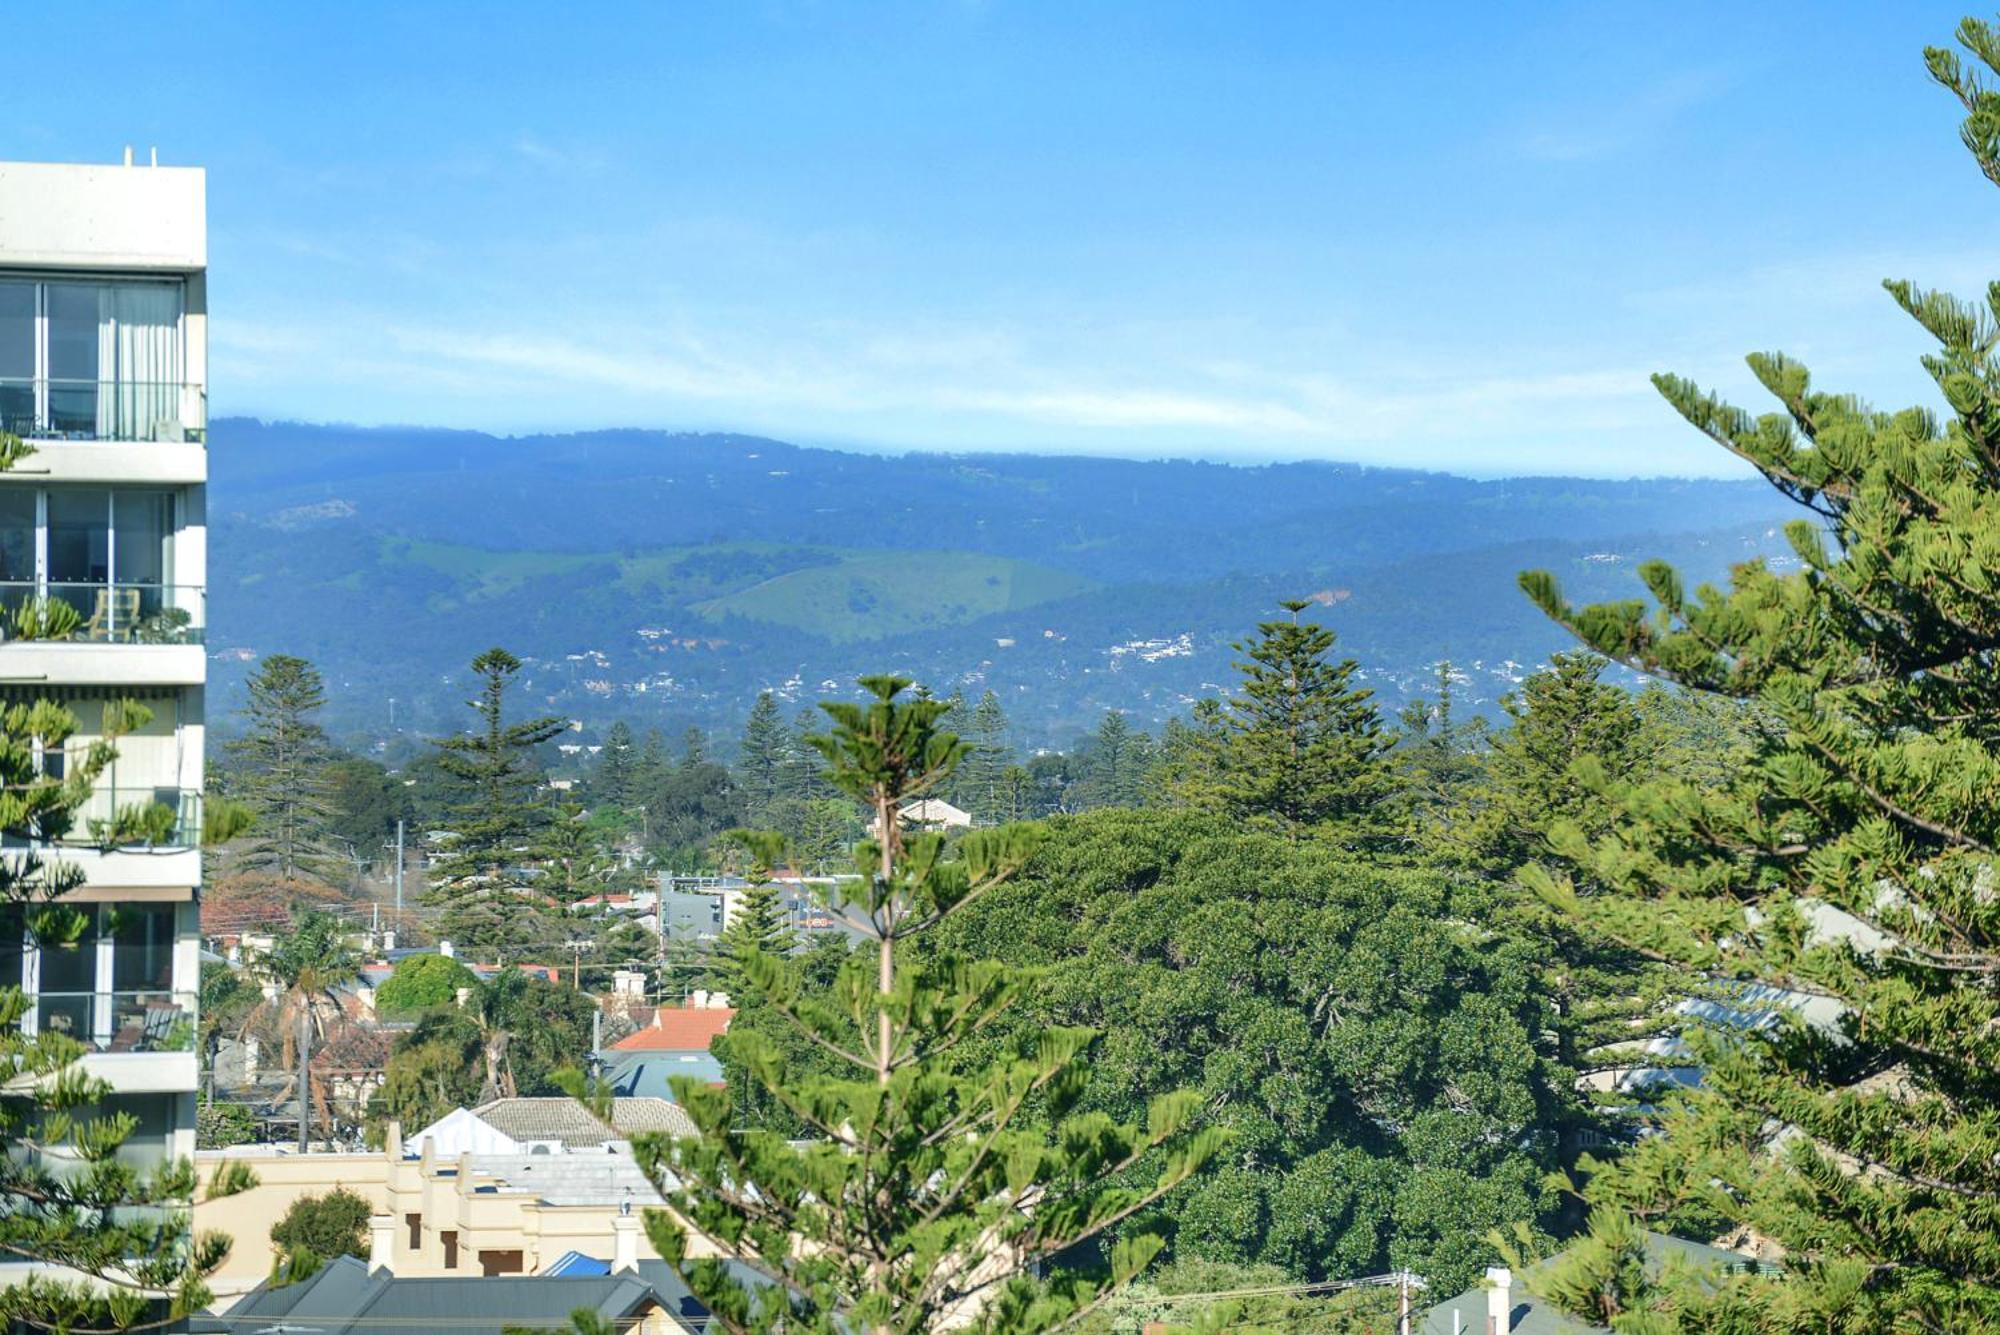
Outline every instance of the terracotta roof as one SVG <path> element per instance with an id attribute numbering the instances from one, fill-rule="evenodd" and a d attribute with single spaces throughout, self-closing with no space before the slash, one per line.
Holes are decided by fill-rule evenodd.
<path id="1" fill-rule="evenodd" d="M 662 1008 L 655 1013 L 653 1024 L 617 1041 L 612 1046 L 615 1050 L 634 1051 L 658 1050 L 706 1051 L 714 1038 L 726 1032 L 736 1012 L 733 1008 Z"/>

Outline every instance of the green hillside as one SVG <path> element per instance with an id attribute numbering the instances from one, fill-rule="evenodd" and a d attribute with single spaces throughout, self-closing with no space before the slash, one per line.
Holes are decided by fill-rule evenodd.
<path id="1" fill-rule="evenodd" d="M 536 581 L 595 572 L 603 587 L 620 589 L 651 616 L 686 607 L 711 620 L 732 616 L 846 643 L 959 625 L 991 614 L 1018 611 L 1093 590 L 1091 581 L 1022 560 L 964 552 L 886 552 L 750 543 L 665 548 L 623 553 L 500 551 L 432 541 L 391 538 L 380 541 L 379 560 L 391 570 L 416 568 L 444 578 L 444 586 L 431 589 L 427 602 L 433 612 L 506 598 Z"/>
<path id="2" fill-rule="evenodd" d="M 962 552 L 848 553 L 836 564 L 792 571 L 738 592 L 699 603 L 694 610 L 711 617 L 733 616 L 783 626 L 841 643 L 956 625 L 996 613 L 1021 610 L 1088 591 L 1093 585 L 1083 578 L 1020 560 Z"/>

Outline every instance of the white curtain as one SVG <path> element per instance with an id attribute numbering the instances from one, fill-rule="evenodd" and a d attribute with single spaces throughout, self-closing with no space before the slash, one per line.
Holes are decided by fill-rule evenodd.
<path id="1" fill-rule="evenodd" d="M 100 290 L 98 430 L 101 439 L 148 440 L 179 439 L 181 432 L 181 385 L 185 377 L 183 340 L 181 334 L 181 290 L 178 284 L 132 283 L 107 286 Z"/>

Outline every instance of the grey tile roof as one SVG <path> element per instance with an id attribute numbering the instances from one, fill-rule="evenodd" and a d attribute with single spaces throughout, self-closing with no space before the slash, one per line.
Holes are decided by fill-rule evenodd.
<path id="1" fill-rule="evenodd" d="M 498 1331 L 508 1324 L 566 1330 L 571 1312 L 585 1307 L 610 1320 L 636 1316 L 661 1301 L 651 1286 L 637 1275 L 576 1277 L 516 1276 L 400 1279 L 384 1271 L 369 1275 L 364 1264 L 351 1257 L 341 1257 L 299 1284 L 273 1289 L 260 1285 L 221 1317 L 203 1315 L 189 1322 L 194 1335 L 219 1335 L 276 1326 L 311 1330 L 316 1335 L 436 1335 L 443 1331 Z"/>
<path id="2" fill-rule="evenodd" d="M 656 1098 L 619 1098 L 613 1100 L 610 1126 L 598 1120 L 580 1103 L 568 1097 L 500 1098 L 470 1110 L 483 1121 L 516 1141 L 557 1141 L 571 1148 L 589 1147 L 647 1132 L 692 1136 L 698 1132 L 685 1110 L 668 1100 Z"/>

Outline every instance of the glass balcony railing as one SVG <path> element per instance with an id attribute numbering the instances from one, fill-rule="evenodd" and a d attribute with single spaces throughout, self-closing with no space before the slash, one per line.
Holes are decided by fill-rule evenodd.
<path id="1" fill-rule="evenodd" d="M 70 441 L 203 443 L 206 429 L 206 395 L 202 385 L 158 381 L 0 378 L 0 432 L 28 439 Z"/>
<path id="2" fill-rule="evenodd" d="M 37 1033 L 62 1033 L 98 1051 L 110 1053 L 180 1052 L 194 1050 L 196 1001 L 194 993 L 146 990 L 106 992 L 44 992 L 29 997 Z"/>
<path id="3" fill-rule="evenodd" d="M 122 784 L 101 780 L 74 816 L 69 829 L 55 844 L 63 848 L 145 852 L 165 852 L 199 848 L 202 831 L 202 795 L 199 790 Z M 0 833 L 0 850 L 50 846 L 51 840 Z M 126 828 L 122 832 L 117 828 L 122 820 Z"/>
<path id="4" fill-rule="evenodd" d="M 204 590 L 198 586 L 103 582 L 73 583 L 0 582 L 0 640 L 33 639 L 47 641 L 144 644 L 201 644 L 205 625 Z"/>

